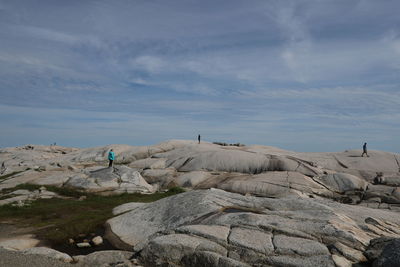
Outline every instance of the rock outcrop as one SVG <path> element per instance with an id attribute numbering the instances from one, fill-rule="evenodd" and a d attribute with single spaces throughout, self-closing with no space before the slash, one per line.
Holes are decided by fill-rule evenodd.
<path id="1" fill-rule="evenodd" d="M 113 209 L 114 217 L 107 222 L 106 238 L 115 246 L 135 253 L 145 265 L 152 266 L 350 266 L 355 263 L 373 262 L 377 266 L 388 266 L 397 259 L 396 252 L 388 248 L 389 243 L 396 248 L 400 234 L 400 155 L 378 151 L 369 151 L 369 157 L 361 157 L 361 152 L 356 150 L 331 153 L 301 153 L 264 146 L 224 146 L 202 142 L 174 140 L 151 146 L 111 145 L 84 149 L 50 146 L 29 145 L 22 147 L 0 149 L 0 206 L 9 204 L 20 206 L 40 198 L 62 197 L 47 190 L 45 186 L 67 187 L 98 194 L 151 193 L 177 186 L 185 187 L 189 192 L 170 197 L 153 203 L 127 203 Z M 0 245 L 13 249 L 29 248 L 38 244 L 27 246 L 13 239 L 0 240 Z M 39 191 L 17 190 L 16 186 L 25 183 L 43 186 Z M 112 147 L 116 155 L 115 165 L 108 169 L 106 155 Z M 81 262 L 94 260 L 87 256 Z"/>
<path id="2" fill-rule="evenodd" d="M 351 263 L 364 262 L 368 260 L 364 255 L 370 241 L 383 235 L 400 238 L 400 218 L 389 211 L 367 208 L 360 209 L 356 206 L 341 204 L 330 200 L 289 196 L 276 199 L 245 196 L 216 189 L 187 192 L 152 203 L 146 204 L 113 218 L 108 221 L 108 235 L 115 245 L 125 249 L 129 248 L 139 253 L 142 260 L 150 266 L 163 266 L 168 263 L 172 266 L 187 266 L 188 261 L 196 266 L 202 266 L 206 263 L 215 266 L 223 262 L 239 266 L 281 266 L 335 266 L 335 261 L 347 261 Z"/>
<path id="3" fill-rule="evenodd" d="M 370 151 L 370 157 L 363 158 L 360 151 L 349 151 L 333 153 L 299 153 L 266 146 L 223 146 L 207 143 L 198 144 L 192 141 L 174 140 L 151 146 L 137 147 L 125 145 L 112 145 L 83 149 L 54 146 L 44 146 L 28 145 L 23 147 L 0 149 L 1 170 L 0 189 L 11 188 L 23 183 L 30 183 L 63 187 L 72 187 L 91 192 L 104 192 L 117 194 L 127 192 L 137 192 L 148 193 L 174 186 L 181 186 L 192 189 L 220 188 L 228 191 L 267 197 L 278 197 L 289 194 L 310 194 L 329 198 L 348 203 L 361 204 L 369 207 L 400 210 L 400 155 L 377 151 Z M 106 157 L 110 148 L 113 148 L 116 155 L 115 166 L 111 168 L 104 168 L 107 163 Z"/>

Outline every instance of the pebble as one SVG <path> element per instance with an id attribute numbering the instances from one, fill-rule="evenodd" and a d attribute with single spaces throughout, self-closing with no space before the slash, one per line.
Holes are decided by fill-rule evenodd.
<path id="1" fill-rule="evenodd" d="M 98 246 L 102 244 L 103 242 L 103 238 L 101 236 L 97 236 L 93 238 L 92 241 L 94 245 Z"/>
<path id="2" fill-rule="evenodd" d="M 77 243 L 77 247 L 82 248 L 87 248 L 92 246 L 87 242 L 83 242 L 81 243 Z"/>

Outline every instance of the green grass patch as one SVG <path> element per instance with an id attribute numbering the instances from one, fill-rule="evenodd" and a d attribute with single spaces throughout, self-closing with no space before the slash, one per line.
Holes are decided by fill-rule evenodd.
<path id="1" fill-rule="evenodd" d="M 40 230 L 36 233 L 39 237 L 47 240 L 54 244 L 65 244 L 69 238 L 75 238 L 81 234 L 88 234 L 94 232 L 100 227 L 104 226 L 105 221 L 112 217 L 112 209 L 119 205 L 130 202 L 151 202 L 183 192 L 185 191 L 178 187 L 172 188 L 167 192 L 163 193 L 145 194 L 136 193 L 132 194 L 127 193 L 119 195 L 103 196 L 85 193 L 71 189 L 59 188 L 55 187 L 45 186 L 47 190 L 56 192 L 62 195 L 66 195 L 76 197 L 85 195 L 87 199 L 79 200 L 77 198 L 63 199 L 58 198 L 48 199 L 41 199 L 34 201 L 28 205 L 21 207 L 17 207 L 9 205 L 0 206 L 0 218 L 6 220 L 13 220 L 17 225 L 24 226 L 32 226 L 40 228 L 44 227 L 46 230 Z M 42 186 L 25 184 L 17 186 L 20 189 L 35 190 Z"/>

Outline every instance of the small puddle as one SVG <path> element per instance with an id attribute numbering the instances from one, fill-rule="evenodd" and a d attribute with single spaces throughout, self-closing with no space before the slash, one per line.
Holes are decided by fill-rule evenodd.
<path id="1" fill-rule="evenodd" d="M 104 234 L 105 232 L 103 227 L 97 229 L 95 233 L 89 234 L 78 238 L 73 241 L 76 241 L 72 244 L 65 243 L 61 244 L 50 244 L 50 247 L 61 252 L 63 252 L 71 256 L 82 255 L 86 255 L 97 251 L 112 250 L 119 250 L 119 249 L 115 247 L 105 238 L 104 239 Z M 95 246 L 90 240 L 96 236 L 100 236 L 103 238 L 103 242 L 101 245 Z M 85 240 L 85 239 L 91 242 L 88 242 L 93 246 L 86 248 L 78 248 L 75 244 L 86 241 Z"/>

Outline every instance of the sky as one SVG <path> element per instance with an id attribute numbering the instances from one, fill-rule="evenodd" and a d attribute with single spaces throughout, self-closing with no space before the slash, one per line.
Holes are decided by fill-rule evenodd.
<path id="1" fill-rule="evenodd" d="M 184 0 L 25 0 L 0 0 L 0 147 L 56 143 L 63 146 L 87 147 L 111 144 L 149 145 L 172 139 L 196 139 L 199 133 L 204 141 L 268 145 L 296 151 L 342 151 L 348 149 L 360 149 L 365 141 L 370 149 L 400 153 L 400 1 L 396 0 Z"/>

